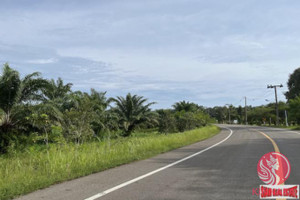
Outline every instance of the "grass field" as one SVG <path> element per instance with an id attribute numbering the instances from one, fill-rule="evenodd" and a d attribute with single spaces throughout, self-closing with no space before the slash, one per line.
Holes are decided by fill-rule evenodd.
<path id="1" fill-rule="evenodd" d="M 0 199 L 4 200 L 36 190 L 57 183 L 104 170 L 110 168 L 134 161 L 148 158 L 158 154 L 164 152 L 203 140 L 213 136 L 219 132 L 219 128 L 214 125 L 180 133 L 168 134 L 167 135 L 154 133 L 152 134 L 136 134 L 132 137 L 88 143 L 80 145 L 69 144 L 61 146 L 50 146 L 48 150 L 35 147 L 28 148 L 23 152 L 16 152 L 0 157 Z"/>

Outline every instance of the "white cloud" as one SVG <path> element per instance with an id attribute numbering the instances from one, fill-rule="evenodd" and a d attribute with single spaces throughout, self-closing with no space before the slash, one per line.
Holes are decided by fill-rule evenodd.
<path id="1" fill-rule="evenodd" d="M 132 0 L 124 1 L 118 0 L 112 1 L 106 0 L 98 1 L 94 0 L 80 1 L 54 1 L 53 0 L 20 2 L 4 1 L 0 9 L 0 62 L 8 61 L 18 68 L 22 73 L 28 73 L 34 71 L 42 71 L 48 78 L 60 76 L 71 82 L 75 83 L 74 88 L 87 91 L 91 87 L 109 91 L 109 95 L 117 95 L 132 91 L 146 95 L 150 98 L 162 103 L 157 106 L 167 106 L 178 100 L 189 99 L 205 105 L 223 104 L 238 101 L 242 96 L 263 97 L 252 104 L 259 104 L 264 103 L 265 85 L 273 83 L 286 83 L 289 74 L 299 65 L 300 25 L 298 21 L 300 4 L 299 0 L 291 0 L 287 2 L 279 0 L 248 0 L 244 1 L 234 0 L 223 1 L 187 0 L 146 1 Z M 280 93 L 280 99 L 284 101 L 284 96 Z"/>
<path id="2" fill-rule="evenodd" d="M 25 61 L 25 62 L 33 64 L 48 64 L 57 62 L 57 59 L 53 58 L 48 58 L 50 59 L 38 59 Z"/>

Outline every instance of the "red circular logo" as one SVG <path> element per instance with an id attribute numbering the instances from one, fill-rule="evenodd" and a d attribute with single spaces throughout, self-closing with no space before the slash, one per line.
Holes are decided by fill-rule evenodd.
<path id="1" fill-rule="evenodd" d="M 283 154 L 276 152 L 272 152 L 264 155 L 259 161 L 257 167 L 258 175 L 261 180 L 265 183 L 269 185 L 280 185 L 285 182 L 288 178 L 291 170 L 289 161 L 288 160 Z"/>

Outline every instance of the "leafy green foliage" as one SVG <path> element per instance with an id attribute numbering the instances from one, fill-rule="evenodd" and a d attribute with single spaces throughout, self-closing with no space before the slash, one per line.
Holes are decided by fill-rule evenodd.
<path id="1" fill-rule="evenodd" d="M 289 110 L 291 120 L 295 123 L 300 124 L 300 95 L 299 97 L 295 97 L 297 98 L 291 100 L 289 104 L 290 107 Z"/>
<path id="2" fill-rule="evenodd" d="M 159 132 L 166 133 L 170 133 L 179 131 L 181 132 L 192 129 L 201 127 L 202 126 L 206 126 L 211 120 L 211 119 L 208 114 L 207 114 L 203 112 L 204 108 L 194 103 L 193 103 L 182 101 L 183 102 L 178 102 L 173 105 L 174 110 L 163 110 L 163 109 L 156 111 L 159 115 Z"/>
<path id="3" fill-rule="evenodd" d="M 207 108 L 206 111 L 212 118 L 216 119 L 218 123 L 228 123 L 229 121 L 229 115 L 230 113 L 231 123 L 236 122 L 240 124 L 244 124 L 245 122 L 245 108 L 240 106 L 236 107 L 235 107 L 231 105 L 228 107 L 221 107 L 217 106 L 212 108 Z M 247 120 L 249 124 L 264 125 L 269 124 L 267 125 L 271 125 L 274 124 L 276 120 L 275 103 L 270 103 L 270 104 L 259 106 L 254 107 L 250 106 L 247 107 L 247 115 L 248 119 Z M 285 124 L 285 111 L 289 110 L 289 106 L 287 103 L 283 102 L 279 102 L 278 104 L 279 116 L 279 120 L 280 124 Z"/>
<path id="4" fill-rule="evenodd" d="M 39 114 L 41 115 L 35 114 L 31 114 L 30 117 L 27 117 L 28 120 L 32 122 L 31 123 L 32 125 L 40 130 L 42 130 L 42 133 L 40 137 L 42 138 L 46 145 L 48 145 L 49 141 L 49 131 L 51 127 L 50 121 L 49 120 L 49 116 L 45 114 Z"/>
<path id="5" fill-rule="evenodd" d="M 217 122 L 221 123 L 225 123 L 226 119 L 228 119 L 228 113 L 229 113 L 227 108 L 225 106 L 223 107 L 218 106 L 211 108 L 207 108 L 206 110 L 209 115 L 213 118 L 217 120 Z"/>
<path id="6" fill-rule="evenodd" d="M 261 125 L 262 124 L 270 124 L 270 119 L 271 117 L 271 121 L 275 122 L 276 118 L 276 116 L 274 113 L 274 108 L 262 106 L 258 106 L 260 107 L 256 107 L 249 110 L 248 115 L 248 123 L 251 124 Z"/>
<path id="7" fill-rule="evenodd" d="M 179 101 L 181 102 L 176 102 L 173 106 L 173 107 L 175 111 L 180 111 L 178 112 L 183 111 L 190 112 L 203 111 L 204 109 L 203 107 L 191 102 L 185 101 Z"/>
<path id="8" fill-rule="evenodd" d="M 24 119 L 20 118 L 22 116 L 20 106 L 26 103 L 33 101 L 38 101 L 42 99 L 41 90 L 46 87 L 47 81 L 41 78 L 40 79 L 40 74 L 36 72 L 28 75 L 21 79 L 18 72 L 14 70 L 6 63 L 3 68 L 2 73 L 0 76 L 0 109 L 5 113 L 2 113 L 0 122 L 0 138 L 1 142 L 0 151 L 4 151 L 9 144 L 10 138 L 13 137 L 12 133 L 16 132 L 16 130 L 21 128 L 22 125 L 19 123 Z"/>
<path id="9" fill-rule="evenodd" d="M 123 135 L 126 136 L 130 136 L 132 132 L 136 127 L 138 125 L 142 123 L 155 123 L 157 122 L 154 116 L 155 114 L 151 111 L 150 106 L 154 104 L 154 102 L 148 103 L 144 105 L 147 101 L 148 100 L 141 96 L 134 95 L 132 96 L 129 92 L 125 98 L 123 97 L 118 96 L 117 98 L 112 98 L 109 100 L 113 102 L 117 105 L 116 106 L 113 110 L 118 115 L 120 128 L 124 131 Z"/>
<path id="10" fill-rule="evenodd" d="M 297 97 L 300 95 L 300 68 L 299 68 L 295 70 L 290 76 L 287 84 L 288 86 L 289 91 L 285 93 L 285 95 L 288 101 Z"/>
<path id="11" fill-rule="evenodd" d="M 6 63 L 3 68 L 2 73 L 0 77 L 0 107 L 5 113 L 5 114 L 9 115 L 9 113 L 12 108 L 17 102 L 20 95 L 20 88 L 21 82 L 20 77 L 18 72 L 10 68 L 8 64 Z"/>
<path id="12" fill-rule="evenodd" d="M 65 84 L 61 78 L 48 80 L 42 78 L 38 72 L 27 75 L 21 79 L 19 73 L 7 64 L 5 64 L 0 79 L 0 146 L 3 153 L 8 148 L 11 152 L 13 148 L 19 149 L 26 148 L 31 145 L 43 145 L 48 146 L 54 143 L 64 144 L 70 142 L 81 144 L 88 141 L 99 141 L 112 137 L 116 138 L 120 136 L 129 137 L 136 130 L 157 130 L 166 133 L 189 130 L 206 125 L 209 120 L 208 115 L 204 114 L 205 108 L 191 102 L 182 101 L 174 104 L 171 110 L 152 111 L 150 107 L 154 102 L 149 103 L 147 99 L 141 96 L 128 94 L 126 97 L 106 98 L 106 92 L 99 92 L 92 88 L 89 93 L 71 90 L 72 84 L 68 83 Z"/>
<path id="13" fill-rule="evenodd" d="M 57 81 L 56 81 L 53 79 L 51 79 L 48 83 L 47 87 L 43 89 L 43 92 L 46 99 L 51 100 L 60 99 L 66 97 L 66 95 L 71 93 L 71 88 L 73 84 L 69 83 L 68 83 L 64 85 L 63 80 L 60 78 L 59 77 Z"/>
<path id="14" fill-rule="evenodd" d="M 145 159 L 161 153 L 206 139 L 213 136 L 219 132 L 218 128 L 214 126 L 208 126 L 203 128 L 185 132 L 166 135 L 162 134 L 146 134 L 142 137 L 134 137 L 120 138 L 111 140 L 109 139 L 98 142 L 92 142 L 76 145 L 72 143 L 68 143 L 64 145 L 49 144 L 49 148 L 45 149 L 40 145 L 34 145 L 26 148 L 21 151 L 15 151 L 9 156 L 0 156 L 0 199 L 5 200 L 10 199 L 16 196 L 39 189 L 47 187 L 52 184 L 72 179 L 114 167 L 137 160 Z"/>
<path id="15" fill-rule="evenodd" d="M 164 133 L 173 133 L 177 132 L 176 117 L 175 119 L 174 112 L 170 110 L 165 109 L 167 110 L 160 109 L 162 110 L 158 110 L 157 112 L 159 115 L 159 132 Z"/>
<path id="16" fill-rule="evenodd" d="M 64 112 L 64 116 L 62 122 L 63 129 L 65 134 L 65 137 L 74 141 L 77 143 L 81 143 L 91 138 L 95 133 L 95 132 L 99 131 L 105 127 L 104 123 L 105 110 L 108 104 L 105 97 L 105 93 L 100 93 L 93 89 L 91 89 L 91 95 L 86 93 L 78 92 L 73 93 L 70 95 L 66 105 L 64 106 L 66 109 Z"/>

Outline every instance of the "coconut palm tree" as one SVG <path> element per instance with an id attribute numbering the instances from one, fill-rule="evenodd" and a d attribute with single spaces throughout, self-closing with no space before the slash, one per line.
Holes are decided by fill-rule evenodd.
<path id="1" fill-rule="evenodd" d="M 153 112 L 151 112 L 150 106 L 156 103 L 152 102 L 145 104 L 148 100 L 149 99 L 146 99 L 142 96 L 133 95 L 133 97 L 129 92 L 126 97 L 122 97 L 118 96 L 117 98 L 111 98 L 110 101 L 114 102 L 116 106 L 113 109 L 116 113 L 118 115 L 120 128 L 124 131 L 124 136 L 130 136 L 132 132 L 135 128 L 139 124 L 147 122 L 152 123 L 157 123 Z"/>
<path id="2" fill-rule="evenodd" d="M 2 72 L 0 75 L 0 109 L 4 113 L 1 115 L 0 126 L 0 138 L 12 128 L 17 125 L 19 121 L 16 117 L 20 111 L 19 106 L 31 102 L 36 102 L 42 100 L 42 89 L 47 86 L 48 82 L 40 77 L 40 73 L 36 72 L 28 75 L 21 79 L 18 71 L 11 68 L 7 62 L 3 67 Z"/>

